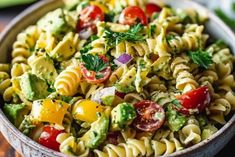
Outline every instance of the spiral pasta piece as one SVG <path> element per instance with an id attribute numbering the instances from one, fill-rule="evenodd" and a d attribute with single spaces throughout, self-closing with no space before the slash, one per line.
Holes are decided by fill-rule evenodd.
<path id="1" fill-rule="evenodd" d="M 30 70 L 30 68 L 27 64 L 23 63 L 17 63 L 13 64 L 13 65 L 11 69 L 11 76 L 12 78 L 17 77 L 22 75 L 26 72 Z"/>
<path id="2" fill-rule="evenodd" d="M 54 86 L 56 90 L 59 94 L 67 96 L 71 96 L 75 95 L 78 91 L 79 84 L 81 80 L 82 75 L 81 74 L 80 67 L 68 67 L 67 69 L 63 71 L 57 76 Z"/>
<path id="3" fill-rule="evenodd" d="M 67 155 L 77 156 L 78 155 L 80 157 L 87 157 L 89 154 L 89 149 L 85 147 L 85 143 L 84 145 L 83 141 L 77 141 L 77 139 L 69 134 L 67 133 L 62 133 L 58 135 L 56 139 L 57 142 L 60 143 L 60 148 L 59 146 L 60 152 L 61 152 Z"/>
<path id="4" fill-rule="evenodd" d="M 14 88 L 12 87 L 12 83 L 10 77 L 10 75 L 8 73 L 10 68 L 9 64 L 0 64 L 0 93 L 3 97 L 3 100 L 7 102 L 10 102 L 13 98 L 15 103 L 16 102 L 18 101 Z"/>
<path id="5" fill-rule="evenodd" d="M 29 27 L 18 35 L 16 40 L 13 45 L 12 58 L 12 63 L 27 63 L 27 59 L 30 55 L 32 50 L 34 47 L 39 36 L 40 30 L 36 27 L 38 26 L 31 26 Z"/>
<path id="6" fill-rule="evenodd" d="M 136 134 L 136 130 L 129 128 L 127 128 L 123 130 L 122 129 L 121 134 L 125 141 L 130 138 L 135 138 Z"/>
<path id="7" fill-rule="evenodd" d="M 225 124 L 226 122 L 224 118 L 224 116 L 228 114 L 231 110 L 231 106 L 228 100 L 227 100 L 223 98 L 218 98 L 216 99 L 212 102 L 208 108 L 209 110 L 209 118 L 221 124 Z"/>
<path id="8" fill-rule="evenodd" d="M 109 144 L 108 143 L 105 147 L 104 145 L 103 151 L 97 150 L 95 148 L 94 153 L 99 157 L 107 157 L 111 156 L 124 157 L 128 156 L 128 157 L 147 156 L 145 157 L 156 156 L 165 155 L 170 154 L 174 152 L 182 149 L 182 148 L 178 140 L 174 138 L 170 140 L 164 139 L 159 140 L 161 141 L 153 140 L 148 139 L 150 138 L 144 137 L 139 140 L 135 139 L 127 139 L 126 143 L 121 143 L 117 145 Z"/>
<path id="9" fill-rule="evenodd" d="M 157 91 L 159 91 L 166 92 L 167 90 L 167 88 L 165 84 L 161 79 L 160 81 L 160 78 L 156 76 L 154 76 L 149 79 L 151 79 L 147 85 L 145 86 L 149 92 L 150 93 Z"/>
<path id="10" fill-rule="evenodd" d="M 187 60 L 180 57 L 176 57 L 171 64 L 171 68 L 173 72 L 173 76 L 176 80 L 176 88 L 180 90 L 187 91 L 194 89 L 198 86 L 198 84 L 195 80 L 193 75 L 189 72 L 189 67 L 185 64 L 187 64 Z"/>
<path id="11" fill-rule="evenodd" d="M 187 124 L 181 129 L 179 137 L 180 137 L 180 140 L 183 144 L 188 145 L 190 143 L 191 143 L 195 144 L 200 142 L 201 140 L 201 129 L 200 129 L 198 121 L 194 118 L 196 117 L 190 117 L 188 120 Z"/>
<path id="12" fill-rule="evenodd" d="M 150 49 L 149 45 L 145 42 L 133 42 L 135 43 L 131 42 L 126 41 L 122 42 L 116 45 L 115 49 L 111 50 L 111 54 L 116 58 L 117 58 L 121 55 L 125 53 L 131 55 L 131 56 L 142 57 L 145 55 L 151 54 L 150 53 Z"/>
<path id="13" fill-rule="evenodd" d="M 203 41 L 202 36 L 202 32 L 204 28 L 203 26 L 199 26 L 195 31 L 196 32 L 192 32 L 184 33 L 182 37 L 178 36 L 177 36 L 170 40 L 168 42 L 167 48 L 169 52 L 178 53 L 183 51 L 187 51 L 194 50 L 202 48 L 204 44 Z"/>
<path id="14" fill-rule="evenodd" d="M 156 91 L 157 92 L 153 92 L 151 95 L 151 100 L 164 107 L 164 108 L 168 105 L 174 100 L 175 100 L 175 98 L 173 94 L 169 93 Z"/>

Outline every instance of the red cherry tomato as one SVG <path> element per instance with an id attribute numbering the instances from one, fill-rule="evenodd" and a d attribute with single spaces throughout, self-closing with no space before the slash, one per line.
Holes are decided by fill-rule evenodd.
<path id="1" fill-rule="evenodd" d="M 135 107 L 137 112 L 137 116 L 135 120 L 133 122 L 134 127 L 142 131 L 155 131 L 157 130 L 163 125 L 165 117 L 165 113 L 163 108 L 159 105 L 152 101 L 146 100 L 144 100 L 133 105 Z"/>
<path id="2" fill-rule="evenodd" d="M 162 10 L 161 7 L 160 7 L 157 5 L 153 3 L 148 3 L 146 6 L 146 15 L 149 17 L 151 17 L 154 12 L 160 12 Z"/>
<path id="3" fill-rule="evenodd" d="M 115 95 L 123 99 L 124 99 L 124 98 L 126 94 L 127 93 L 120 93 L 122 92 L 115 91 Z"/>
<path id="4" fill-rule="evenodd" d="M 116 132 L 118 131 L 114 132 L 109 132 L 107 136 L 107 139 L 108 143 L 116 145 L 120 142 L 118 142 L 119 135 L 120 137 L 120 132 Z"/>
<path id="5" fill-rule="evenodd" d="M 109 77 L 111 73 L 111 67 L 108 65 L 104 70 L 97 72 L 89 70 L 83 65 L 85 64 L 81 64 L 81 71 L 87 82 L 91 83 L 92 84 L 98 84 L 103 82 L 107 80 Z M 108 58 L 102 55 L 98 56 L 105 62 L 108 62 Z M 97 77 L 98 76 L 100 77 Z"/>
<path id="6" fill-rule="evenodd" d="M 207 86 L 202 86 L 204 87 L 201 87 L 183 94 L 177 98 L 182 106 L 182 107 L 179 111 L 184 114 L 190 114 L 190 110 L 194 110 L 195 109 L 201 112 L 205 109 L 206 105 L 208 105 L 209 104 L 211 99 L 210 96 L 209 90 Z"/>
<path id="7" fill-rule="evenodd" d="M 103 21 L 104 19 L 104 14 L 101 9 L 97 6 L 93 5 L 90 5 L 83 9 L 80 13 L 80 18 L 77 24 L 77 30 L 78 32 L 84 29 L 88 29 L 91 28 L 94 32 L 96 29 L 96 22 L 99 21 Z"/>
<path id="8" fill-rule="evenodd" d="M 56 141 L 56 137 L 60 134 L 66 132 L 62 130 L 57 130 L 56 128 L 49 126 L 44 126 L 43 131 L 40 136 L 39 139 L 38 143 L 39 142 L 42 145 L 48 148 L 52 149 L 56 151 L 59 151 L 59 148 L 60 144 Z"/>
<path id="9" fill-rule="evenodd" d="M 123 24 L 132 25 L 137 24 L 139 22 L 143 24 L 143 25 L 147 25 L 148 21 L 146 16 L 143 10 L 140 8 L 136 6 L 128 6 L 130 7 L 126 7 L 122 12 L 119 18 L 119 23 Z"/>

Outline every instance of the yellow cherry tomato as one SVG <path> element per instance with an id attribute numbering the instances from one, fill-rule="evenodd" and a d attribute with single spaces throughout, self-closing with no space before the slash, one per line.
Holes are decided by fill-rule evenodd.
<path id="1" fill-rule="evenodd" d="M 104 110 L 105 108 L 101 105 L 94 101 L 88 100 L 81 100 L 77 102 L 76 102 L 72 110 L 72 114 L 74 118 L 74 119 L 87 122 L 90 123 L 91 123 L 97 120 L 97 112 L 104 112 Z"/>
<path id="2" fill-rule="evenodd" d="M 98 6 L 104 13 L 107 13 L 109 11 L 107 7 L 104 5 L 98 2 L 92 1 L 89 3 L 92 5 Z"/>

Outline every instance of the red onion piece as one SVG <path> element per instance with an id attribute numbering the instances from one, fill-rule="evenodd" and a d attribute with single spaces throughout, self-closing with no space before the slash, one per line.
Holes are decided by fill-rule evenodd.
<path id="1" fill-rule="evenodd" d="M 79 33 L 79 37 L 82 39 L 88 39 L 93 33 L 92 29 L 89 27 L 90 28 L 86 28 L 80 31 Z"/>
<path id="2" fill-rule="evenodd" d="M 123 54 L 121 55 L 116 59 L 114 61 L 115 64 L 119 66 L 123 64 L 127 64 L 133 59 L 131 55 L 127 54 Z"/>

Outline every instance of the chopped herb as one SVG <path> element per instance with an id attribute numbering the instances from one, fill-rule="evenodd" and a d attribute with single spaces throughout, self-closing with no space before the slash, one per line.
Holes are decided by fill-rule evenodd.
<path id="1" fill-rule="evenodd" d="M 132 27 L 126 32 L 113 32 L 110 28 L 106 27 L 104 33 L 105 31 L 105 35 L 104 37 L 106 41 L 107 45 L 107 49 L 109 49 L 114 47 L 119 43 L 123 41 L 127 41 L 131 42 L 140 41 L 144 40 L 144 35 L 140 33 L 143 29 L 143 26 L 141 24 L 137 24 Z"/>
<path id="2" fill-rule="evenodd" d="M 181 104 L 180 104 L 179 100 L 176 99 L 171 102 L 176 106 L 176 107 L 180 109 L 181 108 L 182 108 Z"/>
<path id="3" fill-rule="evenodd" d="M 95 77 L 96 79 L 100 79 L 104 77 L 104 75 L 102 74 L 96 74 Z"/>
<path id="4" fill-rule="evenodd" d="M 150 37 L 154 35 L 155 31 L 157 26 L 155 25 L 150 25 L 149 34 Z"/>
<path id="5" fill-rule="evenodd" d="M 99 72 L 105 69 L 108 65 L 108 63 L 104 62 L 98 55 L 94 55 L 89 54 L 85 55 L 82 55 L 82 61 L 84 62 L 84 66 L 85 66 L 87 70 L 96 71 L 94 72 Z"/>
<path id="6" fill-rule="evenodd" d="M 188 54 L 188 55 L 192 60 L 193 62 L 206 69 L 210 66 L 209 65 L 213 63 L 212 58 L 212 57 L 208 52 L 200 50 L 196 50 L 198 51 L 193 51 L 195 52 L 191 51 Z"/>
<path id="7" fill-rule="evenodd" d="M 111 11 L 111 12 L 105 14 L 105 21 L 110 22 L 116 22 L 114 21 L 115 19 L 115 13 Z"/>
<path id="8" fill-rule="evenodd" d="M 217 40 L 214 44 L 221 48 L 223 48 L 227 47 L 226 43 L 222 40 Z"/>
<path id="9" fill-rule="evenodd" d="M 74 98 L 69 96 L 64 96 L 62 95 L 61 97 L 62 101 L 67 102 L 65 103 L 70 103 L 70 101 Z"/>
<path id="10" fill-rule="evenodd" d="M 50 93 L 52 93 L 56 91 L 57 90 L 53 87 L 50 87 L 46 90 Z"/>
<path id="11" fill-rule="evenodd" d="M 175 35 L 171 34 L 169 34 L 166 36 L 166 40 L 169 41 L 175 39 Z"/>
<path id="12" fill-rule="evenodd" d="M 85 46 L 80 50 L 81 55 L 82 54 L 84 54 L 91 50 L 93 47 L 92 48 L 91 44 L 89 44 Z"/>

